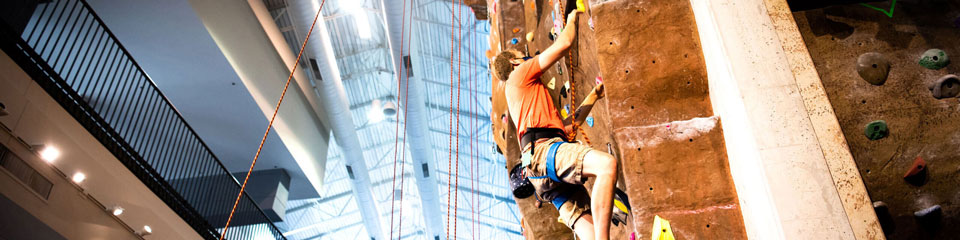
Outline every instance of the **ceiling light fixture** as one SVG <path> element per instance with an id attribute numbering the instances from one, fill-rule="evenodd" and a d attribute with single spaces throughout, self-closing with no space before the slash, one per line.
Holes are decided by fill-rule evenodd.
<path id="1" fill-rule="evenodd" d="M 380 100 L 376 99 L 372 101 L 371 106 L 369 110 L 367 115 L 369 124 L 370 123 L 378 123 L 384 120 L 386 116 L 385 117 L 384 112 L 381 107 L 381 103 Z"/>
<path id="2" fill-rule="evenodd" d="M 358 32 L 359 37 L 363 39 L 368 39 L 371 37 L 371 33 L 370 24 L 367 18 L 368 17 L 363 8 L 365 1 L 359 0 L 340 0 L 340 3 L 344 10 L 345 10 L 351 15 L 353 15 Z"/>
<path id="3" fill-rule="evenodd" d="M 82 183 L 86 178 L 85 174 L 81 172 L 78 172 L 74 174 L 72 178 L 73 181 L 78 184 Z"/>

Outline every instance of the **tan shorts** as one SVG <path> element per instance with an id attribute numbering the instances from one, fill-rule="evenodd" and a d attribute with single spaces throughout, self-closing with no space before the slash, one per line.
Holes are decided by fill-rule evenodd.
<path id="1" fill-rule="evenodd" d="M 578 143 L 563 143 L 558 147 L 555 157 L 555 166 L 557 176 L 561 182 L 555 182 L 548 177 L 542 178 L 535 177 L 547 176 L 547 156 L 551 145 L 556 142 L 563 142 L 563 138 L 554 138 L 550 139 L 541 139 L 536 141 L 533 157 L 530 164 L 527 168 L 527 174 L 539 197 L 548 203 L 558 195 L 566 194 L 569 200 L 559 208 L 560 220 L 572 229 L 575 222 L 582 215 L 589 212 L 590 199 L 583 184 L 586 179 L 582 176 L 583 160 L 587 153 L 593 150 L 590 146 Z M 529 150 L 529 144 L 524 150 Z"/>

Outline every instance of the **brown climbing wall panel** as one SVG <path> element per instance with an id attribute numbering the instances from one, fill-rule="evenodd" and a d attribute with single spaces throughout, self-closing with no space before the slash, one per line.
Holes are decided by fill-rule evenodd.
<path id="1" fill-rule="evenodd" d="M 923 69 L 918 63 L 918 57 L 929 48 L 939 48 L 954 56 L 960 56 L 960 26 L 955 26 L 954 21 L 960 17 L 960 1 L 898 1 L 891 18 L 878 11 L 855 4 L 796 12 L 794 16 L 823 84 L 872 200 L 886 202 L 894 224 L 885 230 L 889 239 L 956 239 L 960 234 L 960 209 L 956 203 L 960 202 L 960 147 L 960 105 L 956 98 L 935 100 L 927 86 L 944 75 L 960 73 L 960 63 L 956 60 L 945 68 L 938 70 Z M 855 66 L 857 56 L 867 52 L 880 52 L 891 64 L 889 76 L 884 85 L 874 86 L 859 78 Z M 940 203 L 943 209 L 943 218 L 939 230 L 921 229 L 912 212 Z M 902 177 L 919 155 L 928 163 L 927 182 L 921 186 L 910 185 Z M 885 138 L 872 141 L 864 136 L 864 125 L 875 120 L 886 120 L 891 134 Z M 883 9 L 890 9 L 890 1 L 872 3 Z"/>
<path id="2" fill-rule="evenodd" d="M 633 212 L 631 222 L 611 229 L 611 239 L 627 239 L 630 232 L 637 232 L 639 239 L 648 238 L 655 214 L 671 221 L 675 235 L 680 239 L 746 239 L 735 190 L 730 175 L 720 123 L 713 116 L 708 94 L 706 73 L 692 11 L 687 1 L 591 1 L 587 0 L 588 9 L 579 22 L 579 36 L 573 47 L 572 59 L 565 58 L 542 74 L 544 79 L 556 78 L 555 102 L 558 109 L 569 104 L 572 110 L 577 104 L 571 102 L 573 96 L 560 97 L 560 88 L 569 80 L 574 89 L 576 101 L 582 101 L 594 86 L 596 77 L 601 76 L 606 84 L 607 98 L 600 101 L 593 111 L 594 126 L 582 125 L 594 150 L 611 151 L 622 161 L 619 187 L 629 193 Z M 554 3 L 549 0 L 533 1 L 524 1 L 526 16 L 505 16 L 499 21 L 500 14 L 491 17 L 494 31 L 509 36 L 515 26 L 521 28 L 520 33 L 535 32 L 531 43 L 510 44 L 509 39 L 492 37 L 492 44 L 502 44 L 502 49 L 514 48 L 535 55 L 554 42 L 548 38 L 552 26 Z M 556 223 L 556 212 L 548 202 L 537 210 L 533 198 L 516 200 L 534 239 L 572 239 L 572 233 L 564 226 Z M 493 132 L 495 141 L 504 150 L 509 167 L 518 162 L 515 125 L 500 119 L 506 112 L 506 104 L 499 81 L 493 80 Z M 533 7 L 540 14 L 535 26 L 531 26 L 530 15 Z M 584 134 L 578 134 L 578 140 L 585 142 Z"/>
<path id="3" fill-rule="evenodd" d="M 661 1 L 611 1 L 591 7 L 596 27 L 597 57 L 608 91 L 609 126 L 620 148 L 623 173 L 634 210 L 633 215 L 642 240 L 651 228 L 654 214 L 670 220 L 676 236 L 686 239 L 746 239 L 735 189 L 729 171 L 720 124 L 712 119 L 693 119 L 713 116 L 709 99 L 706 72 L 692 10 L 688 1 Z"/>

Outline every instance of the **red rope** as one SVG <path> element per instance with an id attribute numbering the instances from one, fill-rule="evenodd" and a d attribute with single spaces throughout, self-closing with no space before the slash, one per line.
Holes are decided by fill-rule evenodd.
<path id="1" fill-rule="evenodd" d="M 397 152 L 400 137 L 399 130 L 400 122 L 398 117 L 395 126 L 395 135 L 394 158 L 393 168 L 392 189 L 396 190 L 396 178 L 398 151 Z M 400 104 L 400 94 L 403 71 L 404 70 L 402 62 L 396 67 L 395 71 L 397 75 L 397 103 Z M 395 195 L 395 191 L 391 191 L 391 200 L 390 223 L 390 239 L 392 239 L 393 235 L 394 210 L 396 197 Z M 402 60 L 403 52 L 403 44 L 405 28 L 405 8 L 403 8 L 401 23 L 401 32 L 400 55 Z M 403 5 L 404 7 L 406 4 L 406 0 L 404 0 Z M 401 182 L 403 173 L 401 169 Z M 405 104 L 403 108 L 407 108 Z M 401 209 L 402 207 L 402 199 L 401 201 Z"/>
<path id="2" fill-rule="evenodd" d="M 453 98 L 454 58 L 453 59 L 455 28 L 455 4 L 451 6 L 451 31 L 450 64 L 450 107 L 449 111 L 450 117 L 449 116 L 448 143 L 448 180 L 447 182 L 448 186 L 447 197 L 446 228 L 446 239 L 450 240 L 450 209 L 451 205 L 450 203 L 452 180 L 452 174 L 453 146 L 453 106 Z"/>
<path id="3" fill-rule="evenodd" d="M 403 134 L 404 138 L 401 145 L 404 147 L 402 152 L 401 161 L 401 173 L 400 196 L 400 201 L 401 205 L 399 211 L 398 218 L 402 220 L 403 206 L 403 195 L 405 183 L 405 178 L 402 177 L 402 173 L 405 172 L 405 149 L 407 125 L 407 110 L 409 94 L 409 74 L 404 72 L 403 77 L 405 77 L 406 81 L 404 81 L 404 107 L 404 117 Z M 398 240 L 402 237 L 402 221 L 398 223 Z M 410 41 L 406 41 L 407 47 L 409 48 Z M 403 51 L 403 45 L 401 42 L 401 54 Z M 413 1 L 410 1 L 411 10 L 413 5 Z M 401 64 L 403 58 L 401 56 Z M 401 37 L 404 35 L 402 33 Z M 409 37 L 411 35 L 406 35 Z M 403 69 L 407 70 L 405 67 Z M 406 1 L 403 2 L 406 4 Z M 400 40 L 403 42 L 403 39 Z M 405 20 L 405 13 L 404 18 Z"/>
<path id="4" fill-rule="evenodd" d="M 326 0 L 322 0 L 319 8 L 308 32 L 305 39 L 302 44 L 296 60 L 286 82 L 280 98 L 277 103 L 273 114 L 268 124 L 268 126 L 262 138 L 257 151 L 244 180 L 239 193 L 234 203 L 228 219 L 219 239 L 223 240 L 225 237 L 239 202 L 242 196 L 253 169 L 258 159 L 276 116 L 277 116 L 279 108 L 283 101 L 286 92 L 297 67 L 299 63 L 306 44 L 311 36 L 312 32 Z"/>
<path id="5" fill-rule="evenodd" d="M 462 18 L 460 15 L 460 11 L 455 4 L 454 9 L 456 10 L 458 31 L 457 32 L 458 36 L 457 41 L 457 90 L 456 129 L 456 145 L 455 174 L 454 197 L 454 226 L 453 239 L 457 239 L 457 220 L 456 216 L 458 216 L 459 170 L 459 158 L 460 154 L 459 149 L 460 148 L 459 141 L 460 137 L 459 133 L 460 127 L 460 118 L 461 72 L 462 66 L 461 62 L 462 56 L 462 35 L 460 34 L 462 31 Z M 462 0 L 460 0 L 460 4 L 462 5 Z"/>
<path id="6" fill-rule="evenodd" d="M 476 137 L 472 137 L 471 140 L 471 156 L 472 164 L 471 175 L 473 178 L 471 182 L 471 187 L 473 195 L 472 198 L 472 203 L 473 207 L 471 207 L 472 215 L 471 217 L 473 221 L 472 226 L 472 235 L 473 239 L 478 239 L 477 222 L 479 216 L 478 212 L 473 210 L 478 208 L 479 199 L 477 193 L 476 185 L 478 171 L 477 170 L 478 160 L 476 157 L 478 153 L 476 148 L 478 141 Z M 477 112 L 477 105 L 478 103 L 476 90 L 480 88 L 473 73 L 472 72 L 469 76 L 470 80 L 473 84 L 472 98 L 475 102 L 471 106 L 473 112 Z M 470 53 L 476 53 L 475 42 L 475 33 L 471 32 L 472 36 L 468 39 L 471 50 Z M 476 130 L 478 123 L 478 119 L 473 117 L 473 123 L 471 129 Z M 473 66 L 474 62 L 474 58 L 472 56 L 469 60 L 470 66 Z"/>

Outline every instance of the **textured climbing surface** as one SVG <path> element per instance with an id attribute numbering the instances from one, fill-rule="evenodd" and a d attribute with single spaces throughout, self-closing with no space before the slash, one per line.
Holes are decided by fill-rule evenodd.
<path id="1" fill-rule="evenodd" d="M 714 118 L 709 98 L 705 67 L 692 10 L 687 1 L 582 1 L 587 12 L 579 20 L 579 35 L 570 57 L 564 59 L 546 71 L 541 78 L 556 81 L 552 90 L 556 106 L 560 109 L 569 104 L 572 111 L 600 80 L 606 85 L 606 98 L 598 102 L 592 113 L 591 124 L 585 124 L 577 139 L 590 144 L 595 149 L 610 152 L 620 160 L 620 188 L 625 189 L 630 198 L 631 218 L 626 224 L 611 227 L 611 239 L 625 239 L 635 232 L 638 239 L 649 239 L 655 214 L 670 220 L 673 233 L 680 239 L 745 239 L 745 233 L 737 197 L 729 172 L 722 132 L 718 119 Z M 510 16 L 511 19 L 526 19 L 526 21 L 492 21 L 494 31 L 504 35 L 492 41 L 503 49 L 514 48 L 535 55 L 553 43 L 551 36 L 555 16 L 565 17 L 563 11 L 557 14 L 556 6 L 563 8 L 576 5 L 566 1 L 522 1 L 524 14 L 536 13 L 536 22 L 529 16 Z M 556 213 L 549 204 L 539 209 L 534 205 L 535 199 L 517 199 L 533 239 L 572 239 L 572 233 L 562 225 L 556 224 Z M 515 164 L 519 156 L 513 124 L 494 121 L 493 131 L 496 141 L 505 151 L 509 165 Z M 499 82 L 495 80 L 492 116 L 499 117 L 507 113 Z M 514 46 L 503 40 L 514 37 L 511 28 L 522 26 L 522 32 L 532 32 L 532 41 Z M 500 0 L 500 5 L 522 4 Z"/>
<path id="2" fill-rule="evenodd" d="M 960 72 L 960 67 L 953 63 L 936 70 L 919 65 L 917 60 L 930 48 L 942 49 L 947 55 L 960 53 L 960 32 L 953 25 L 954 18 L 960 14 L 960 1 L 898 1 L 894 15 L 889 17 L 875 10 L 855 4 L 794 12 L 794 16 L 835 112 L 871 199 L 885 202 L 892 224 L 885 224 L 884 229 L 888 239 L 956 239 L 960 234 L 960 227 L 946 227 L 930 230 L 918 222 L 913 212 L 939 204 L 943 207 L 942 226 L 960 226 L 960 208 L 957 204 L 960 178 L 960 147 L 960 102 L 954 98 L 938 100 L 932 97 L 929 86 L 944 75 Z M 888 78 L 882 86 L 874 86 L 862 80 L 855 70 L 855 57 L 868 52 L 880 52 L 892 65 Z M 925 160 L 928 166 L 926 183 L 919 186 L 903 181 L 904 174 L 918 156 Z M 872 141 L 863 136 L 865 124 L 881 118 L 887 122 L 890 132 L 886 138 Z"/>

